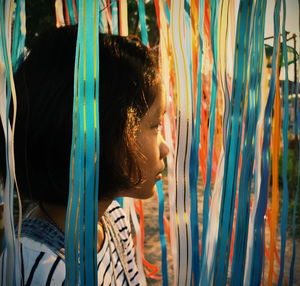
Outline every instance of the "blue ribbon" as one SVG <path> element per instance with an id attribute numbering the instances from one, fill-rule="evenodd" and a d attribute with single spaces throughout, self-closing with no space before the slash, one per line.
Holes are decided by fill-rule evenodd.
<path id="1" fill-rule="evenodd" d="M 190 167 L 190 185 L 191 207 L 191 221 L 192 243 L 192 271 L 194 278 L 194 284 L 198 286 L 200 279 L 200 268 L 199 245 L 198 212 L 198 197 L 197 184 L 198 180 L 199 160 L 198 152 L 200 141 L 201 108 L 202 90 L 202 63 L 203 41 L 202 42 L 203 34 L 203 17 L 204 1 L 200 0 L 199 7 L 199 24 L 198 22 L 199 30 L 200 48 L 198 52 L 198 72 L 197 76 L 198 86 L 197 95 L 196 118 L 196 122 L 192 121 L 193 123 L 193 134 L 191 146 Z"/>
<path id="2" fill-rule="evenodd" d="M 3 129 L 6 129 L 6 134 L 8 134 L 9 122 L 9 113 L 11 101 L 11 83 L 9 73 L 9 66 L 7 46 L 6 36 L 5 29 L 6 26 L 5 21 L 5 1 L 1 0 L 0 1 L 0 47 L 1 51 L 0 56 L 2 55 L 2 59 L 4 62 L 6 73 L 6 121 L 6 125 L 3 124 Z M 5 203 L 8 210 L 10 223 L 9 229 L 5 229 L 5 232 L 15 233 L 14 226 L 13 208 L 14 204 L 14 187 L 11 183 L 12 179 L 10 171 L 9 156 L 9 151 L 10 145 L 8 144 L 8 140 L 6 140 L 5 144 L 6 176 L 6 184 L 8 184 L 9 199 Z M 5 234 L 4 239 L 3 245 L 6 245 L 7 249 L 7 264 L 6 273 L 8 281 L 12 281 L 12 285 L 16 285 L 20 284 L 16 280 L 16 274 L 15 251 L 16 247 L 14 239 L 12 242 L 12 247 L 9 247 L 5 240 Z"/>
<path id="3" fill-rule="evenodd" d="M 160 240 L 162 257 L 162 266 L 163 285 L 166 286 L 168 285 L 168 273 L 167 268 L 168 270 L 167 257 L 167 251 L 165 235 L 164 224 L 164 219 L 163 221 L 164 215 L 164 201 L 163 184 L 162 180 L 161 180 L 156 183 L 158 193 L 159 205 L 159 215 L 158 220 L 160 236 Z"/>
<path id="4" fill-rule="evenodd" d="M 261 181 L 260 192 L 254 223 L 254 240 L 252 252 L 252 256 L 253 258 L 251 268 L 251 280 L 250 285 L 259 285 L 261 280 L 263 259 L 264 255 L 264 226 L 265 228 L 264 220 L 267 204 L 267 196 L 270 166 L 269 150 L 271 131 L 271 119 L 274 102 L 275 92 L 276 70 L 276 56 L 278 52 L 279 23 L 279 16 L 281 0 L 277 0 L 275 5 L 274 14 L 274 45 L 272 61 L 272 72 L 268 99 L 265 111 L 264 126 L 264 133 L 262 151 Z"/>
<path id="5" fill-rule="evenodd" d="M 287 167 L 288 161 L 288 129 L 289 119 L 288 86 L 288 61 L 287 54 L 286 35 L 285 31 L 286 15 L 286 0 L 283 0 L 283 13 L 282 36 L 283 38 L 282 49 L 285 71 L 285 78 L 283 90 L 283 107 L 284 111 L 283 126 L 283 166 L 282 170 L 283 186 L 283 194 L 282 209 L 280 230 L 281 236 L 281 246 L 280 265 L 280 269 L 278 285 L 280 286 L 282 285 L 284 270 L 285 253 L 286 243 L 286 234 L 288 214 L 288 199 L 289 201 L 288 192 Z"/>
<path id="6" fill-rule="evenodd" d="M 69 15 L 70 20 L 70 24 L 73 25 L 77 24 L 75 14 L 73 5 L 72 0 L 67 0 L 67 7 Z M 77 5 L 78 7 L 78 2 Z"/>
<path id="7" fill-rule="evenodd" d="M 252 44 L 250 71 L 250 78 L 249 82 L 247 111 L 245 125 L 245 136 L 243 144 L 243 152 L 242 157 L 243 159 L 239 187 L 238 211 L 236 216 L 237 220 L 236 225 L 234 252 L 231 274 L 232 279 L 230 285 L 235 286 L 243 284 L 245 267 L 248 232 L 250 209 L 250 201 L 251 185 L 253 177 L 252 174 L 255 152 L 254 148 L 256 139 L 255 134 L 259 111 L 260 90 L 262 67 L 264 52 L 264 30 L 266 6 L 266 0 L 258 2 L 255 8 L 253 20 L 254 24 L 252 31 L 253 36 L 251 36 Z"/>
<path id="8" fill-rule="evenodd" d="M 167 1 L 165 1 L 165 3 L 164 12 L 165 12 L 168 23 L 169 26 L 170 24 L 170 17 L 171 19 L 170 11 Z"/>
<path id="9" fill-rule="evenodd" d="M 214 141 L 215 125 L 215 114 L 218 82 L 217 81 L 217 67 L 218 51 L 217 47 L 218 23 L 218 16 L 217 14 L 219 2 L 218 0 L 210 1 L 211 9 L 211 39 L 213 55 L 212 85 L 210 104 L 210 116 L 209 131 L 209 142 L 207 162 L 206 177 L 206 182 L 204 191 L 203 210 L 203 221 L 202 244 L 202 254 L 200 267 L 202 267 L 203 263 L 206 263 L 205 259 L 206 245 L 207 234 L 209 213 L 209 202 L 211 195 L 211 179 L 212 159 L 213 145 Z M 208 278 L 201 278 L 204 284 L 204 285 L 208 285 L 209 281 L 203 280 Z"/>
<path id="10" fill-rule="evenodd" d="M 15 72 L 18 68 L 20 64 L 23 60 L 24 54 L 23 56 L 24 51 L 26 32 L 26 30 L 22 33 L 22 29 L 26 29 L 25 24 L 26 23 L 22 23 L 21 15 L 25 16 L 25 0 L 17 0 L 16 5 L 15 17 L 13 34 L 12 51 L 12 59 L 13 71 Z"/>
<path id="11" fill-rule="evenodd" d="M 219 231 L 217 248 L 216 271 L 214 279 L 215 283 L 219 285 L 225 285 L 227 280 L 228 266 L 233 220 L 235 201 L 237 178 L 238 164 L 240 155 L 240 151 L 242 128 L 242 119 L 244 110 L 245 92 L 246 86 L 247 70 L 246 66 L 248 62 L 249 54 L 250 29 L 251 23 L 250 23 L 253 1 L 240 1 L 237 27 L 235 59 L 231 108 L 231 112 L 229 120 L 227 139 L 225 150 L 225 161 L 222 198 L 220 212 Z"/>
<path id="12" fill-rule="evenodd" d="M 145 5 L 144 0 L 138 0 L 138 4 L 139 18 L 141 30 L 141 35 L 142 43 L 146 46 L 148 46 L 148 35 L 146 23 L 145 9 Z"/>
<path id="13" fill-rule="evenodd" d="M 98 41 L 99 5 L 98 1 L 79 1 L 79 19 L 76 55 L 74 89 L 73 120 L 73 129 L 72 144 L 70 166 L 70 189 L 68 207 L 66 221 L 66 280 L 69 285 L 79 284 L 88 285 L 97 285 L 97 240 L 99 165 L 99 143 L 100 139 L 99 130 L 99 85 L 98 81 L 99 73 L 99 48 Z"/>
<path id="14" fill-rule="evenodd" d="M 112 0 L 111 5 L 112 22 L 113 29 L 112 30 L 112 34 L 117 35 L 118 35 L 119 31 L 118 30 L 118 7 L 117 2 L 118 1 Z"/>

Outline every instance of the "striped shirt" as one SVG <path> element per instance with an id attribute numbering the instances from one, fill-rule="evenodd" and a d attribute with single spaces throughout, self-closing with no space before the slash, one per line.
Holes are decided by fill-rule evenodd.
<path id="1" fill-rule="evenodd" d="M 106 212 L 114 223 L 118 231 L 117 235 L 124 250 L 124 259 L 127 264 L 127 268 L 130 282 L 126 280 L 125 273 L 113 240 L 112 235 L 107 229 L 105 236 L 102 248 L 97 255 L 98 279 L 98 285 L 139 285 L 139 275 L 135 260 L 135 251 L 130 231 L 130 227 L 123 210 L 117 202 L 113 201 Z M 43 243 L 23 235 L 21 238 L 21 268 L 24 285 L 63 285 L 65 281 L 65 264 L 63 259 L 58 254 Z M 9 285 L 5 278 L 6 269 L 5 264 L 6 253 L 5 249 L 0 259 L 0 285 Z"/>

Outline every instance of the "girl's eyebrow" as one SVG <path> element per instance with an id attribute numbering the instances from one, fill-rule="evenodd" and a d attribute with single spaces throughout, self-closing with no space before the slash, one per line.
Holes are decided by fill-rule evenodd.
<path id="1" fill-rule="evenodd" d="M 166 112 L 166 106 L 164 105 L 163 109 L 161 105 L 155 110 L 155 115 L 160 116 L 165 114 Z"/>

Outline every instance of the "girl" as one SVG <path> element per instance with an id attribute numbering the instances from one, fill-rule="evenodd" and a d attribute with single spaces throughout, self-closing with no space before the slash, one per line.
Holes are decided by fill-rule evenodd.
<path id="1" fill-rule="evenodd" d="M 151 197 L 155 189 L 155 183 L 162 178 L 161 174 L 164 168 L 164 160 L 169 150 L 160 133 L 161 122 L 165 111 L 165 102 L 162 93 L 158 63 L 154 52 L 141 44 L 138 40 L 117 36 L 99 35 L 100 87 L 99 101 L 100 111 L 100 143 L 101 149 L 100 160 L 99 215 L 97 248 L 98 278 L 99 285 L 139 285 L 140 281 L 136 263 L 130 227 L 123 211 L 114 199 L 121 196 L 143 199 Z M 74 68 L 77 27 L 66 27 L 49 31 L 38 39 L 36 44 L 15 75 L 15 82 L 18 100 L 17 119 L 15 135 L 15 154 L 16 174 L 19 188 L 23 196 L 37 202 L 36 206 L 29 211 L 22 225 L 21 244 L 21 263 L 22 277 L 24 285 L 61 285 L 65 282 L 64 239 L 65 219 L 69 185 L 69 166 L 72 135 L 72 124 Z M 9 284 L 5 279 L 5 267 L 6 253 L 4 249 L 0 262 L 0 278 L 3 286 Z M 1 175 L 3 182 L 5 177 L 5 162 L 1 161 Z M 112 233 L 112 228 L 106 223 L 112 220 L 116 235 Z M 1 138 L 1 152 L 4 152 L 3 140 Z"/>

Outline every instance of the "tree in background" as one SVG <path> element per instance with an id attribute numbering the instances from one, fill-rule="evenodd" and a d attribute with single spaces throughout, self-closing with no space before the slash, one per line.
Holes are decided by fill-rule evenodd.
<path id="1" fill-rule="evenodd" d="M 51 27 L 55 27 L 56 20 L 55 19 L 55 0 L 31 0 L 26 2 L 26 23 L 27 31 L 26 42 L 26 46 L 29 50 L 33 43 L 35 38 L 41 33 Z M 148 34 L 150 46 L 152 47 L 158 44 L 159 40 L 159 34 L 156 21 L 155 9 L 153 0 L 152 1 L 146 0 L 145 3 L 146 14 L 146 18 L 148 29 Z M 128 0 L 128 17 L 129 33 L 132 35 L 140 35 L 137 0 Z"/>

